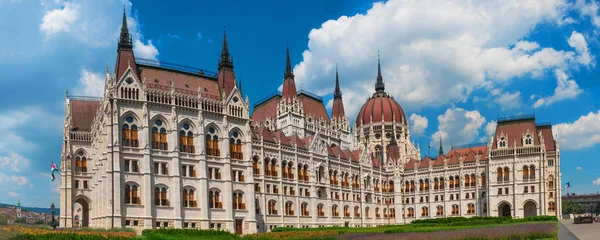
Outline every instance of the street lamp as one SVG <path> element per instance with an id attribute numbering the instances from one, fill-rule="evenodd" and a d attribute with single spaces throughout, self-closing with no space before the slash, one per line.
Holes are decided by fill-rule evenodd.
<path id="1" fill-rule="evenodd" d="M 51 223 L 51 224 L 54 230 L 56 228 L 55 217 L 55 209 L 56 211 L 55 206 L 53 202 L 50 208 L 52 216 Z"/>

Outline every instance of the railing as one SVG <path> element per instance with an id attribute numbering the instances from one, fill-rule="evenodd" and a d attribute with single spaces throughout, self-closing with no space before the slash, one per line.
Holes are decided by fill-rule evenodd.
<path id="1" fill-rule="evenodd" d="M 92 140 L 92 134 L 91 132 L 77 131 L 71 131 L 70 134 L 70 139 L 73 141 L 80 141 L 91 142 Z"/>
<path id="2" fill-rule="evenodd" d="M 160 62 L 155 60 L 149 59 L 139 58 L 135 58 L 135 63 L 139 65 L 143 65 L 157 67 L 170 69 L 185 72 L 194 74 L 199 75 L 203 75 L 213 77 L 217 77 L 218 73 L 210 71 L 205 70 L 200 68 L 193 67 L 177 64 L 162 61 Z"/>

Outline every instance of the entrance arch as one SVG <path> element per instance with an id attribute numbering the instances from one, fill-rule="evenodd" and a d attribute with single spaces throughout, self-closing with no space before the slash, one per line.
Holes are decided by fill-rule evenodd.
<path id="1" fill-rule="evenodd" d="M 524 213 L 523 214 L 524 217 L 528 217 L 537 216 L 537 203 L 533 200 L 529 200 L 524 203 L 523 208 Z"/>
<path id="2" fill-rule="evenodd" d="M 511 217 L 511 207 L 509 203 L 507 202 L 501 202 L 498 206 L 498 216 L 500 217 L 502 216 L 507 217 Z"/>
<path id="3" fill-rule="evenodd" d="M 89 200 L 84 196 L 79 196 L 75 198 L 72 211 L 73 215 L 73 221 L 72 226 L 75 227 L 89 227 L 89 213 L 90 209 Z"/>

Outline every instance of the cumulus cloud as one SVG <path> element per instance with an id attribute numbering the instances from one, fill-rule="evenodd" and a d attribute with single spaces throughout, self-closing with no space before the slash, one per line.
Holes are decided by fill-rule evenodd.
<path id="1" fill-rule="evenodd" d="M 598 4 L 595 0 L 577 0 L 575 4 L 575 8 L 579 11 L 580 16 L 582 19 L 589 18 L 591 23 L 597 28 L 600 28 L 600 12 L 599 10 L 600 8 Z"/>
<path id="2" fill-rule="evenodd" d="M 595 185 L 596 185 L 600 186 L 600 178 L 599 178 L 593 181 L 594 186 Z"/>
<path id="3" fill-rule="evenodd" d="M 82 69 L 79 81 L 80 86 L 76 91 L 77 95 L 88 96 L 101 97 L 103 94 L 104 84 L 105 80 L 102 74 L 92 72 L 86 69 Z"/>
<path id="4" fill-rule="evenodd" d="M 447 109 L 444 114 L 438 116 L 438 120 L 439 124 L 438 129 L 431 137 L 431 146 L 437 146 L 439 139 L 443 139 L 444 149 L 449 149 L 450 144 L 455 145 L 470 144 L 478 141 L 479 133 L 482 126 L 486 121 L 486 120 L 477 110 L 469 111 L 459 108 Z"/>
<path id="5" fill-rule="evenodd" d="M 0 156 L 0 168 L 6 169 L 7 168 L 11 170 L 13 172 L 20 172 L 24 169 L 28 169 L 28 168 L 30 164 L 30 160 L 16 153 L 12 152 L 11 151 L 10 156 Z"/>
<path id="6" fill-rule="evenodd" d="M 494 135 L 497 127 L 497 122 L 494 120 L 492 120 L 487 123 L 484 130 L 485 130 L 486 138 L 484 141 L 487 141 L 487 137 L 488 138 Z"/>
<path id="7" fill-rule="evenodd" d="M 414 135 L 419 135 L 423 134 L 426 129 L 428 125 L 428 119 L 425 117 L 414 113 L 410 115 L 410 121 L 411 133 Z"/>
<path id="8" fill-rule="evenodd" d="M 588 45 L 583 35 L 582 34 L 577 32 L 578 31 L 573 31 L 569 39 L 568 40 L 568 44 L 575 49 L 579 54 L 577 59 L 582 65 L 586 66 L 591 65 L 589 64 L 594 65 L 593 59 L 594 61 L 595 56 L 590 53 L 589 50 Z"/>
<path id="9" fill-rule="evenodd" d="M 563 70 L 555 70 L 555 74 L 557 81 L 557 87 L 556 87 L 553 95 L 548 97 L 539 99 L 534 103 L 534 107 L 538 108 L 545 105 L 547 106 L 553 103 L 561 100 L 570 99 L 576 98 L 579 94 L 583 92 L 583 90 L 579 88 L 578 84 L 573 80 L 569 80 L 567 75 Z"/>
<path id="10" fill-rule="evenodd" d="M 578 166 L 576 168 L 577 172 L 578 171 L 582 170 L 582 167 Z"/>
<path id="11" fill-rule="evenodd" d="M 597 113 L 592 112 L 579 118 L 575 122 L 569 123 L 561 123 L 553 126 L 553 132 L 557 135 L 559 144 L 562 149 L 578 149 L 590 147 L 600 143 L 600 111 L 596 112 Z"/>
<path id="12" fill-rule="evenodd" d="M 522 40 L 540 23 L 556 23 L 564 20 L 565 10 L 568 4 L 564 0 L 518 2 L 512 1 L 454 1 L 443 4 L 426 1 L 391 1 L 375 3 L 365 14 L 358 14 L 327 21 L 309 33 L 308 49 L 302 53 L 303 60 L 294 67 L 297 83 L 302 84 L 306 90 L 317 92 L 321 90 L 322 79 L 333 79 L 334 72 L 329 70 L 338 62 L 340 71 L 349 77 L 343 82 L 344 94 L 354 93 L 359 106 L 352 107 L 346 104 L 348 116 L 355 116 L 362 102 L 373 91 L 377 68 L 377 50 L 381 51 L 382 72 L 387 91 L 396 97 L 399 103 L 410 110 L 424 106 L 438 106 L 453 102 L 465 102 L 474 90 L 493 85 L 507 86 L 503 83 L 517 77 L 541 77 L 549 69 L 559 68 L 564 69 L 580 64 L 576 59 L 580 53 L 573 51 L 563 51 L 541 46 L 536 42 Z M 515 92 L 505 94 L 505 100 L 512 100 L 510 107 L 517 106 Z"/>
<path id="13" fill-rule="evenodd" d="M 9 198 L 19 198 L 21 195 L 18 193 L 12 191 L 8 191 L 8 194 Z"/>
<path id="14" fill-rule="evenodd" d="M 516 109 L 521 107 L 521 93 L 518 91 L 511 93 L 506 92 L 501 94 L 495 98 L 494 97 L 494 102 L 496 102 L 503 110 L 512 109 Z"/>
<path id="15" fill-rule="evenodd" d="M 30 187 L 30 188 L 34 186 L 27 177 L 24 176 L 8 175 L 5 174 L 0 172 L 0 183 L 8 185 L 19 186 L 26 186 Z"/>
<path id="16" fill-rule="evenodd" d="M 123 0 L 109 4 L 102 2 L 96 2 L 76 0 L 77 1 L 65 1 L 58 5 L 54 6 L 47 6 L 47 10 L 44 14 L 39 29 L 44 35 L 46 42 L 60 37 L 68 36 L 82 43 L 94 46 L 107 46 L 115 43 L 119 36 L 122 24 L 122 12 L 116 10 L 115 6 L 121 6 L 126 5 L 127 19 L 128 28 L 131 35 L 135 54 L 140 57 L 156 60 L 159 53 L 157 49 L 150 40 L 145 41 L 139 25 L 139 21 L 136 15 L 132 14 L 131 9 L 131 4 L 128 0 Z"/>

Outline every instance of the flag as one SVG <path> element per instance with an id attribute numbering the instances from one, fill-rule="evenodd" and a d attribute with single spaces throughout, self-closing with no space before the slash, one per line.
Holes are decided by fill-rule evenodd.
<path id="1" fill-rule="evenodd" d="M 59 170 L 56 166 L 54 162 L 52 162 L 51 165 L 51 181 L 54 181 L 55 180 L 55 176 L 54 173 L 59 171 Z"/>
<path id="2" fill-rule="evenodd" d="M 568 189 L 570 186 L 570 181 L 566 183 L 565 189 Z"/>

